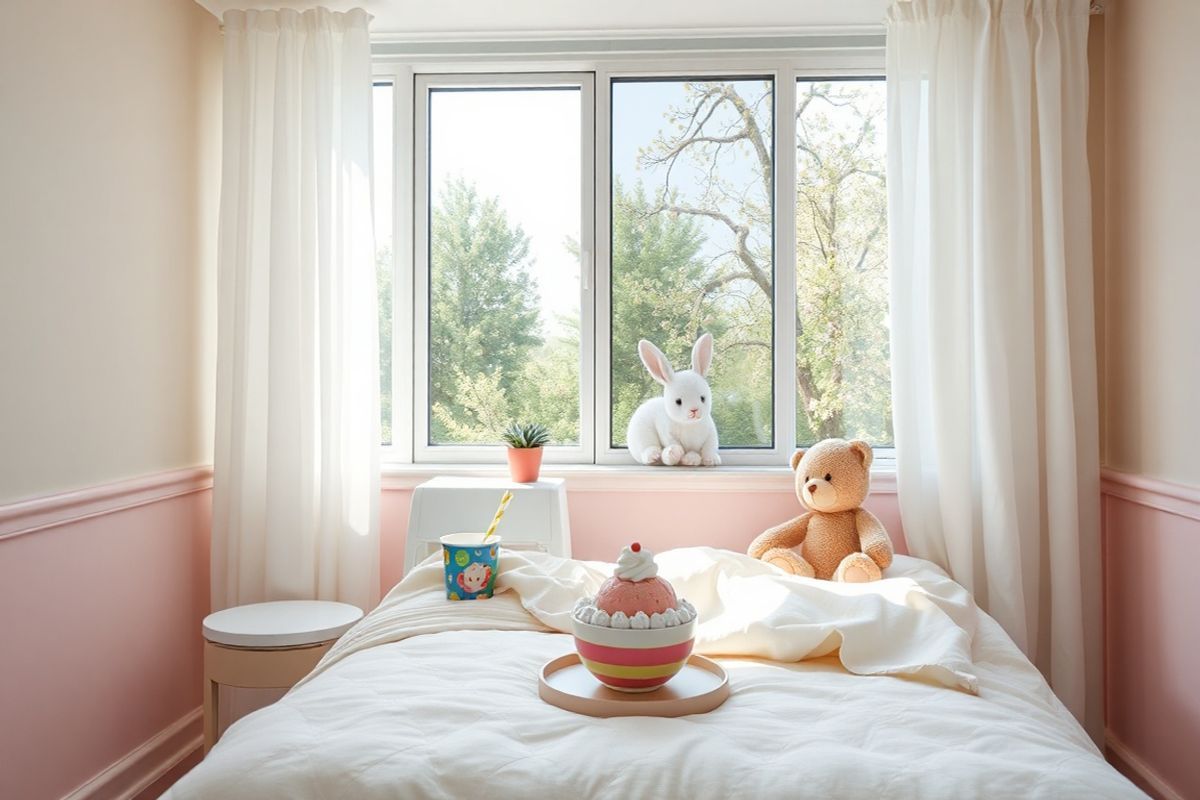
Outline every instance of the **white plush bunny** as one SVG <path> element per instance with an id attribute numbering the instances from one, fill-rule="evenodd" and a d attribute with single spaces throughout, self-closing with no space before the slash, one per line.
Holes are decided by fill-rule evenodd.
<path id="1" fill-rule="evenodd" d="M 650 374 L 664 389 L 662 397 L 644 401 L 632 415 L 627 432 L 627 445 L 634 459 L 643 464 L 655 464 L 695 466 L 699 465 L 712 466 L 720 464 L 718 434 L 711 414 L 713 399 L 711 390 L 705 378 L 711 363 L 713 352 L 713 339 L 707 332 L 697 340 L 692 351 L 692 369 L 675 372 L 662 352 L 649 341 L 641 340 L 638 346 L 640 357 Z"/>

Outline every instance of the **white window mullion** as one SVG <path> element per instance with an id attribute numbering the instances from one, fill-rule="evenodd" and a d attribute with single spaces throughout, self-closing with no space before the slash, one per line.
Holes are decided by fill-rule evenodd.
<path id="1" fill-rule="evenodd" d="M 613 451 L 611 429 L 611 187 L 611 82 L 608 70 L 599 69 L 595 75 L 595 168 L 594 172 L 595 244 L 594 275 L 595 279 L 594 306 L 595 358 L 593 407 L 595 438 L 594 461 L 601 464 L 634 463 L 624 450 Z"/>
<path id="2" fill-rule="evenodd" d="M 775 281 L 775 445 L 774 450 L 784 463 L 795 449 L 797 402 L 796 379 L 796 355 L 797 341 L 795 319 L 797 301 L 796 278 L 796 191 L 795 186 L 796 152 L 796 74 L 788 68 L 777 71 L 775 94 Z"/>
<path id="3" fill-rule="evenodd" d="M 581 461 L 594 464 L 596 449 L 596 307 L 596 297 L 601 293 L 597 287 L 603 286 L 596 275 L 597 252 L 596 199 L 596 121 L 595 78 L 591 75 L 581 76 L 581 211 L 580 234 L 580 433 Z"/>
<path id="4" fill-rule="evenodd" d="M 386 180 L 391 190 L 392 275 L 391 342 L 391 441 L 382 449 L 382 460 L 387 463 L 412 464 L 412 316 L 412 216 L 411 209 L 412 187 L 412 69 L 399 63 L 376 62 L 373 71 L 374 82 L 390 86 L 392 102 L 389 130 L 391 153 L 391 171 Z M 380 191 L 381 177 L 376 174 L 376 191 Z"/>
<path id="5" fill-rule="evenodd" d="M 412 347 L 410 357 L 412 382 L 410 418 L 411 422 L 413 461 L 421 461 L 428 449 L 430 392 L 429 379 L 429 238 L 429 172 L 428 167 L 429 145 L 429 109 L 427 80 L 422 76 L 416 76 L 413 82 L 413 140 L 411 209 L 413 246 L 409 258 L 412 269 L 413 310 Z"/>
<path id="6" fill-rule="evenodd" d="M 392 417 L 393 446 L 399 462 L 412 464 L 414 456 L 413 444 L 414 374 L 413 364 L 414 316 L 414 285 L 413 248 L 414 238 L 413 189 L 414 185 L 413 164 L 414 133 L 413 72 L 410 66 L 396 65 L 394 69 L 395 123 L 394 171 L 395 175 L 394 218 L 393 326 Z"/>

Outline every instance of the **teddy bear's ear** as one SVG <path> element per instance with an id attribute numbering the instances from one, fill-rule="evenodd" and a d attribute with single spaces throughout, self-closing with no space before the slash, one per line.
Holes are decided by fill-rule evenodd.
<path id="1" fill-rule="evenodd" d="M 867 442 L 860 440 L 852 440 L 849 444 L 849 448 L 857 455 L 865 468 L 869 468 L 873 461 L 873 450 Z"/>
<path id="2" fill-rule="evenodd" d="M 801 449 L 797 449 L 790 458 L 790 467 L 794 472 L 797 468 L 799 463 L 804 455 L 805 451 Z"/>

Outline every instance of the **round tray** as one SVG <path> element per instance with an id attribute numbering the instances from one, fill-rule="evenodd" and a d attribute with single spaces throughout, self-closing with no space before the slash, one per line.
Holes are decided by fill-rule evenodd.
<path id="1" fill-rule="evenodd" d="M 539 673 L 539 695 L 544 701 L 572 712 L 596 717 L 641 716 L 675 717 L 708 712 L 720 706 L 730 694 L 728 676 L 720 665 L 700 655 L 692 654 L 681 671 L 662 687 L 650 692 L 638 693 L 617 692 L 604 686 L 583 666 L 577 653 L 571 653 L 548 661 Z"/>

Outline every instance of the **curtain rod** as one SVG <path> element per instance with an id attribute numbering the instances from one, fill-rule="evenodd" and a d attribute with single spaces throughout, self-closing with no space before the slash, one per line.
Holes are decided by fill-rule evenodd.
<path id="1" fill-rule="evenodd" d="M 1091 0 L 1089 7 L 1089 15 L 1103 15 L 1105 9 L 1104 4 L 1104 0 Z M 219 30 L 223 35 L 225 27 L 222 22 L 219 26 Z"/>
<path id="2" fill-rule="evenodd" d="M 1104 0 L 1091 0 L 1089 7 L 1089 15 L 1104 15 Z M 911 2 L 911 0 L 898 0 L 901 2 Z"/>

